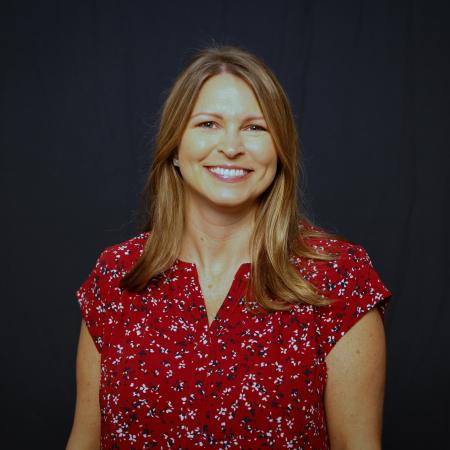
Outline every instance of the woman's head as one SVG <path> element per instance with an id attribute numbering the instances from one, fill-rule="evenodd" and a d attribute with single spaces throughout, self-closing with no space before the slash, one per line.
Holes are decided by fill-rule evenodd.
<path id="1" fill-rule="evenodd" d="M 255 210 L 260 196 L 269 188 L 276 174 L 277 166 L 277 153 L 269 130 L 253 91 L 242 79 L 228 73 L 211 76 L 202 86 L 177 150 L 177 162 L 183 181 L 187 211 L 193 212 L 210 207 L 214 209 L 219 208 L 246 214 Z"/>
<path id="2" fill-rule="evenodd" d="M 211 131 L 208 136 L 208 144 L 210 148 L 216 147 L 216 154 L 205 155 L 204 164 L 217 164 L 235 161 L 237 166 L 242 167 L 257 162 L 251 160 L 256 152 L 245 154 L 252 144 L 266 150 L 271 145 L 276 155 L 276 168 L 270 167 L 264 179 L 252 192 L 265 192 L 263 199 L 268 198 L 274 189 L 279 202 L 279 196 L 288 196 L 295 202 L 298 166 L 298 142 L 294 120 L 286 95 L 270 69 L 260 60 L 251 53 L 235 47 L 224 46 L 204 49 L 192 58 L 176 80 L 163 107 L 155 151 L 150 183 L 155 194 L 165 194 L 161 189 L 162 184 L 176 195 L 184 195 L 183 177 L 188 181 L 190 165 L 184 164 L 182 150 L 192 148 L 192 142 L 200 142 L 198 138 L 206 135 L 205 127 L 214 127 L 214 125 L 200 123 L 215 120 L 222 128 L 222 132 Z M 240 98 L 249 111 L 259 112 L 262 120 L 250 121 L 247 125 L 262 126 L 267 131 L 261 132 L 244 132 L 239 135 L 233 132 L 238 122 L 230 117 L 223 117 L 219 120 L 203 116 L 195 124 L 191 116 L 196 112 L 202 112 L 206 107 L 214 109 L 231 108 L 235 113 L 238 108 L 231 97 L 213 107 L 213 102 L 218 100 L 222 94 L 217 89 L 224 91 L 235 86 L 234 93 L 240 89 Z M 237 152 L 242 151 L 242 155 L 218 154 L 220 150 L 225 151 L 224 147 L 231 143 L 231 147 L 238 145 Z M 173 159 L 181 157 L 181 169 L 176 168 L 173 164 Z M 254 101 L 244 102 L 252 96 Z M 239 125 L 246 125 L 242 120 Z M 182 178 L 180 171 L 185 173 Z"/>

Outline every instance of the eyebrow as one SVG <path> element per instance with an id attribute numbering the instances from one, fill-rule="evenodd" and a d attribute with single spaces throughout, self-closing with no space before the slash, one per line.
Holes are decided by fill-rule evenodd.
<path id="1" fill-rule="evenodd" d="M 223 116 L 217 113 L 211 112 L 200 112 L 191 116 L 191 119 L 197 116 L 202 115 L 207 115 L 215 117 L 221 119 L 223 119 Z M 251 115 L 245 117 L 244 120 L 265 120 L 263 116 L 255 116 Z"/>

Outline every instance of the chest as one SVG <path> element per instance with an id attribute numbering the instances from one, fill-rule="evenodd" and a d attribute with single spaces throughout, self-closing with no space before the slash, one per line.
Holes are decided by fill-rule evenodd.
<path id="1" fill-rule="evenodd" d="M 197 280 L 192 280 L 189 290 L 184 284 L 175 289 L 157 290 L 142 298 L 133 298 L 131 310 L 122 315 L 112 335 L 107 340 L 106 350 L 102 355 L 102 363 L 108 384 L 123 389 L 129 385 L 131 390 L 126 396 L 137 396 L 132 391 L 138 381 L 154 383 L 149 387 L 170 396 L 176 380 L 180 381 L 179 391 L 204 398 L 215 390 L 215 395 L 223 401 L 237 401 L 243 397 L 267 401 L 279 404 L 282 397 L 295 392 L 311 395 L 317 392 L 318 373 L 323 374 L 323 363 L 318 356 L 312 307 L 308 305 L 298 305 L 291 310 L 257 315 L 252 314 L 245 306 L 243 285 L 228 289 L 225 283 L 217 293 L 224 296 L 218 311 L 211 323 L 203 293 Z"/>
<path id="2" fill-rule="evenodd" d="M 226 300 L 232 289 L 235 278 L 235 271 L 214 275 L 213 273 L 199 270 L 196 275 L 197 276 L 198 290 L 200 299 L 204 304 L 208 319 L 208 322 L 210 326 L 221 308 L 221 307 Z"/>
<path id="3" fill-rule="evenodd" d="M 274 448 L 283 448 L 284 440 L 289 438 L 293 449 L 302 447 L 299 437 L 306 426 L 310 427 L 313 420 L 318 424 L 322 423 L 320 406 L 326 377 L 326 366 L 317 357 L 312 309 L 309 305 L 297 306 L 292 310 L 256 316 L 247 310 L 244 300 L 245 284 L 235 280 L 212 323 L 208 320 L 206 304 L 198 280 L 194 276 L 187 279 L 177 278 L 141 296 L 136 296 L 123 301 L 125 308 L 117 317 L 114 333 L 107 337 L 102 359 L 102 372 L 100 392 L 100 403 L 105 421 L 113 423 L 116 417 L 131 417 L 127 423 L 128 428 L 143 426 L 155 436 L 165 423 L 207 443 L 219 436 L 242 436 L 246 441 L 249 432 L 263 438 L 283 436 L 283 443 L 270 440 L 264 443 Z M 201 437 L 194 434 L 197 429 L 205 430 Z"/>

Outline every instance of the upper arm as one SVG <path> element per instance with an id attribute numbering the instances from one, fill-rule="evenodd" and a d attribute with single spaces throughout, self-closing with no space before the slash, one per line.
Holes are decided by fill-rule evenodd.
<path id="1" fill-rule="evenodd" d="M 98 450 L 100 447 L 100 413 L 99 398 L 100 376 L 100 355 L 85 324 L 82 319 L 77 352 L 76 367 L 76 378 L 77 390 L 74 420 L 70 436 L 67 445 L 66 450 Z"/>
<path id="2" fill-rule="evenodd" d="M 325 409 L 330 445 L 332 450 L 346 449 L 373 450 L 381 448 L 382 416 L 383 410 L 385 375 L 385 337 L 383 323 L 377 308 L 373 308 L 362 317 L 352 327 L 336 344 L 325 359 L 327 367 L 328 376 L 325 391 Z"/>

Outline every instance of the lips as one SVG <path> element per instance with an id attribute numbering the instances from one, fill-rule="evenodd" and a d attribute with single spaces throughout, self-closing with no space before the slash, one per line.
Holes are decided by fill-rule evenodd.
<path id="1" fill-rule="evenodd" d="M 236 166 L 231 166 L 226 167 L 220 166 L 207 166 L 206 168 L 211 175 L 223 181 L 229 182 L 240 181 L 246 178 L 253 171 L 251 170 Z"/>

